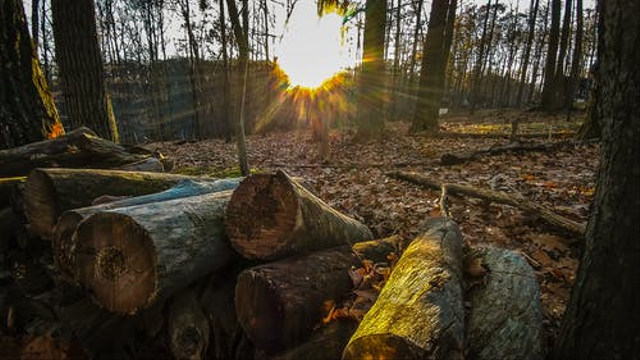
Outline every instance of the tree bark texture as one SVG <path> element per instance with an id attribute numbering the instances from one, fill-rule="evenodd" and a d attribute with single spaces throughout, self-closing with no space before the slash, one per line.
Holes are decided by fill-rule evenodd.
<path id="1" fill-rule="evenodd" d="M 373 307 L 366 314 L 343 352 L 342 359 L 462 359 L 464 355 L 464 315 L 462 285 L 462 236 L 456 223 L 446 218 L 432 218 L 426 224 L 426 232 L 414 239 L 399 259 Z"/>
<path id="2" fill-rule="evenodd" d="M 226 213 L 225 226 L 233 247 L 242 255 L 250 259 L 276 259 L 288 255 L 353 243 L 374 238 L 371 231 L 363 224 L 336 211 L 282 171 L 278 171 L 275 175 L 263 174 L 254 174 L 246 178 L 235 191 Z"/>
<path id="3" fill-rule="evenodd" d="M 556 87 L 555 76 L 556 62 L 558 54 L 558 47 L 560 32 L 561 0 L 552 0 L 551 7 L 551 26 L 549 36 L 549 43 L 548 47 L 544 73 L 544 84 L 543 86 L 541 104 L 544 109 L 551 110 L 554 103 L 554 97 L 556 94 Z"/>
<path id="4" fill-rule="evenodd" d="M 141 172 L 133 172 L 118 170 L 60 169 L 34 169 L 28 177 L 23 197 L 26 215 L 38 234 L 45 239 L 51 239 L 54 227 L 60 214 L 67 210 L 85 207 L 92 205 L 93 200 L 103 195 L 122 196 L 135 196 L 144 195 L 165 190 L 190 177 L 172 174 Z"/>
<path id="5" fill-rule="evenodd" d="M 343 246 L 321 251 L 314 252 L 305 256 L 292 257 L 250 268 L 240 273 L 237 281 L 235 301 L 238 319 L 247 335 L 258 348 L 269 352 L 280 351 L 301 343 L 309 337 L 315 326 L 321 323 L 323 317 L 327 315 L 323 305 L 326 301 L 332 300 L 337 302 L 354 288 L 349 273 L 350 267 L 360 267 L 364 258 L 376 262 L 385 262 L 389 253 L 394 252 L 398 255 L 399 237 L 392 237 L 387 239 L 367 241 L 350 246 Z"/>
<path id="6" fill-rule="evenodd" d="M 466 320 L 466 337 L 469 351 L 467 357 L 480 360 L 501 359 L 515 359 L 542 360 L 546 355 L 543 343 L 543 314 L 540 299 L 540 288 L 532 268 L 522 256 L 504 249 L 489 247 L 471 248 L 465 255 L 465 262 L 479 264 L 486 272 L 483 279 L 469 289 L 466 298 L 471 304 Z"/>
<path id="7" fill-rule="evenodd" d="M 61 274 L 72 280 L 75 267 L 74 244 L 74 239 L 73 235 L 77 227 L 81 221 L 94 214 L 112 209 L 146 204 L 171 200 L 201 195 L 208 193 L 235 189 L 240 183 L 240 178 L 233 179 L 223 179 L 210 182 L 198 182 L 190 180 L 186 180 L 182 181 L 177 185 L 167 190 L 161 192 L 118 200 L 98 205 L 68 210 L 63 213 L 59 217 L 56 225 L 53 230 L 52 247 L 54 261 Z"/>
<path id="8" fill-rule="evenodd" d="M 102 138 L 118 142 L 118 132 L 108 91 L 106 87 L 102 56 L 98 43 L 94 0 L 52 0 L 51 6 L 56 55 L 56 59 L 60 72 L 60 83 L 72 127 L 89 126 Z"/>
<path id="9" fill-rule="evenodd" d="M 84 288 L 90 288 L 99 304 L 110 311 L 122 314 L 132 314 L 170 296 L 199 278 L 228 264 L 237 255 L 230 246 L 224 231 L 223 221 L 225 208 L 231 196 L 231 191 L 214 193 L 110 210 L 92 215 L 83 221 L 76 230 L 75 267 L 75 278 Z"/>
<path id="10" fill-rule="evenodd" d="M 636 237 L 640 230 L 640 166 L 637 160 L 640 156 L 640 101 L 640 73 L 637 68 L 640 60 L 640 20 L 640 3 L 617 0 L 602 2 L 602 18 L 604 23 L 603 46 L 599 65 L 601 92 L 598 105 L 602 130 L 602 150 L 595 194 L 587 229 L 586 244 L 554 354 L 553 358 L 612 359 L 638 358 L 640 351 L 640 288 L 635 285 L 640 272 L 640 247 Z"/>
<path id="11" fill-rule="evenodd" d="M 18 0 L 4 0 L 0 5 L 0 150 L 19 146 L 44 139 L 53 131 L 64 132 L 51 92 L 48 87 L 37 57 L 35 49 L 29 35 L 22 2 Z"/>
<path id="12" fill-rule="evenodd" d="M 171 351 L 176 360 L 198 360 L 203 358 L 209 344 L 210 330 L 208 321 L 199 303 L 195 293 L 191 288 L 177 293 L 172 299 L 169 306 L 168 327 L 168 336 Z"/>

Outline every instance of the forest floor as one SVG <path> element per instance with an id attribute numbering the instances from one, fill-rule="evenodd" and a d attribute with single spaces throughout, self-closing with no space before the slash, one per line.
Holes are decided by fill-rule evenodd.
<path id="1" fill-rule="evenodd" d="M 488 156 L 459 165 L 443 166 L 438 162 L 442 153 L 456 153 L 487 148 L 509 142 L 508 137 L 497 138 L 494 134 L 510 134 L 510 120 L 517 118 L 522 119 L 518 133 L 538 133 L 551 134 L 526 141 L 547 142 L 566 140 L 575 132 L 584 118 L 584 112 L 575 114 L 569 123 L 565 114 L 549 115 L 533 112 L 507 110 L 479 112 L 472 116 L 451 114 L 442 119 L 441 131 L 477 134 L 468 136 L 432 138 L 419 135 L 408 135 L 408 122 L 388 122 L 384 139 L 365 143 L 353 142 L 354 132 L 347 129 L 333 131 L 330 136 L 331 161 L 321 166 L 318 144 L 312 141 L 309 131 L 296 131 L 248 136 L 248 161 L 255 171 L 271 172 L 281 169 L 292 175 L 304 178 L 315 194 L 336 209 L 365 223 L 379 237 L 398 234 L 409 240 L 416 235 L 425 219 L 438 214 L 439 192 L 388 177 L 385 173 L 395 170 L 418 172 L 438 181 L 498 190 L 521 195 L 570 219 L 586 223 L 594 190 L 599 151 L 598 144 L 572 146 L 550 151 Z M 510 206 L 491 203 L 468 197 L 452 197 L 450 208 L 452 218 L 457 221 L 468 245 L 489 244 L 521 252 L 533 267 L 541 287 L 546 341 L 550 346 L 555 340 L 574 279 L 583 240 L 547 225 L 543 222 Z M 149 144 L 176 162 L 173 172 L 188 174 L 229 175 L 237 166 L 235 144 L 216 139 L 198 142 L 166 142 Z"/>

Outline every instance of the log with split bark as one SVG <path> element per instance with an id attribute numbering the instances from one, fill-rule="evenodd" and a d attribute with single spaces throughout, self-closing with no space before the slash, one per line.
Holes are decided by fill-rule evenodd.
<path id="1" fill-rule="evenodd" d="M 73 235 L 79 223 L 84 219 L 94 214 L 112 209 L 146 204 L 205 194 L 215 192 L 236 189 L 242 178 L 231 178 L 208 181 L 203 181 L 183 180 L 175 186 L 167 190 L 161 192 L 113 201 L 98 205 L 65 211 L 59 218 L 57 223 L 53 230 L 52 246 L 54 261 L 61 274 L 68 279 L 72 279 L 74 270 Z"/>
<path id="2" fill-rule="evenodd" d="M 79 224 L 75 236 L 75 279 L 84 287 L 91 290 L 99 304 L 110 311 L 123 314 L 132 314 L 165 298 L 203 276 L 224 266 L 234 259 L 236 254 L 230 246 L 224 231 L 223 220 L 225 208 L 231 196 L 231 191 L 219 192 L 110 210 L 91 215 Z"/>
<path id="3" fill-rule="evenodd" d="M 467 317 L 466 337 L 468 345 L 468 357 L 480 360 L 503 359 L 517 359 L 540 360 L 545 358 L 543 327 L 543 314 L 540 299 L 540 289 L 534 272 L 523 256 L 509 250 L 492 247 L 476 247 L 467 249 L 465 253 L 465 269 L 475 269 L 464 273 L 467 277 L 467 299 L 471 305 Z"/>
<path id="4" fill-rule="evenodd" d="M 139 147 L 126 147 L 101 138 L 89 129 L 82 127 L 60 137 L 26 145 L 16 148 L 0 151 L 0 176 L 17 176 L 26 175 L 33 169 L 41 167 L 78 167 L 111 168 L 143 161 L 154 156 L 152 151 Z"/>
<path id="5" fill-rule="evenodd" d="M 513 206 L 521 210 L 535 215 L 549 224 L 580 238 L 584 236 L 586 229 L 586 225 L 572 220 L 557 214 L 543 205 L 537 204 L 521 196 L 515 197 L 502 192 L 479 188 L 470 186 L 454 184 L 441 183 L 426 176 L 414 173 L 396 171 L 387 173 L 388 176 L 428 187 L 434 189 L 441 190 L 444 186 L 449 193 L 460 195 L 467 195 L 489 201 Z"/>
<path id="6" fill-rule="evenodd" d="M 23 196 L 24 206 L 28 220 L 42 237 L 46 239 L 51 239 L 54 227 L 62 211 L 90 206 L 95 199 L 102 195 L 123 196 L 139 196 L 166 190 L 181 181 L 194 178 L 180 175 L 148 172 L 135 172 L 116 170 L 73 169 L 54 168 L 50 169 L 34 169 L 28 177 Z"/>
<path id="7" fill-rule="evenodd" d="M 225 219 L 225 226 L 233 247 L 241 254 L 250 259 L 276 259 L 295 253 L 306 252 L 366 240 L 373 238 L 371 231 L 363 224 L 336 211 L 282 171 L 275 174 L 254 174 L 246 178 L 235 191 L 228 207 Z"/>
<path id="8" fill-rule="evenodd" d="M 403 253 L 374 304 L 364 317 L 343 352 L 343 359 L 462 359 L 464 355 L 464 315 L 462 285 L 462 236 L 456 223 L 446 218 L 435 218 L 427 221 L 427 231 L 415 238 Z"/>
<path id="9" fill-rule="evenodd" d="M 306 255 L 287 258 L 246 269 L 238 275 L 235 297 L 235 304 L 239 322 L 256 347 L 271 353 L 299 344 L 309 336 L 316 325 L 320 324 L 327 311 L 324 307 L 325 302 L 332 301 L 337 302 L 354 288 L 349 273 L 351 267 L 360 267 L 364 258 L 374 262 L 386 262 L 388 255 L 392 252 L 398 253 L 400 238 L 395 236 L 390 238 L 363 242 L 310 253 Z"/>

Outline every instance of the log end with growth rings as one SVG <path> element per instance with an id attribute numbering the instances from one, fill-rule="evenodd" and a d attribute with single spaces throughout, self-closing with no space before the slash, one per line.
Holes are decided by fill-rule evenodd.
<path id="1" fill-rule="evenodd" d="M 61 215 L 56 225 L 53 230 L 52 244 L 53 256 L 55 264 L 62 275 L 68 278 L 72 278 L 75 266 L 74 267 L 75 262 L 73 254 L 74 240 L 73 236 L 78 224 L 83 220 L 82 216 L 75 212 L 71 211 L 67 211 Z"/>
<path id="2" fill-rule="evenodd" d="M 285 248 L 294 229 L 300 225 L 300 206 L 290 179 L 285 173 L 278 171 L 276 175 L 264 174 L 254 174 L 246 178 L 234 192 L 226 210 L 225 223 L 226 230 L 233 247 L 244 256 L 251 259 L 262 258 L 274 258 L 276 254 L 280 253 L 279 249 Z"/>
<path id="3" fill-rule="evenodd" d="M 85 287 L 91 289 L 96 299 L 102 306 L 110 311 L 123 314 L 132 314 L 152 303 L 158 292 L 157 263 L 155 247 L 147 232 L 127 215 L 106 212 L 93 215 L 83 221 L 77 229 L 74 254 L 75 260 L 75 277 L 78 282 Z"/>

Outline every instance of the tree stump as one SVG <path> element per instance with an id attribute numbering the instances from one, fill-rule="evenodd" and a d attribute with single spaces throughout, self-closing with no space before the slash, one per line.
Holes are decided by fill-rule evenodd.
<path id="1" fill-rule="evenodd" d="M 224 232 L 223 222 L 224 210 L 231 196 L 231 190 L 215 193 L 110 210 L 92 215 L 83 221 L 76 230 L 75 269 L 75 278 L 83 287 L 91 289 L 98 303 L 110 311 L 123 314 L 133 314 L 187 286 L 195 280 L 229 263 L 236 255 L 230 246 Z"/>
<path id="2" fill-rule="evenodd" d="M 232 245 L 240 254 L 250 259 L 276 259 L 291 254 L 323 249 L 370 239 L 374 236 L 365 225 L 336 211 L 283 172 L 279 170 L 275 175 L 261 174 L 254 174 L 246 178 L 234 193 L 226 213 L 225 224 Z"/>
<path id="3" fill-rule="evenodd" d="M 469 290 L 468 296 L 471 306 L 467 321 L 467 338 L 469 346 L 469 356 L 474 359 L 482 360 L 497 359 L 518 359 L 541 360 L 545 358 L 543 346 L 543 330 L 542 326 L 543 316 L 540 300 L 540 290 L 533 269 L 522 256 L 508 250 L 490 247 L 471 248 L 466 255 L 467 261 L 476 261 L 487 271 L 483 280 Z"/>
<path id="4" fill-rule="evenodd" d="M 369 241 L 315 252 L 302 256 L 287 258 L 247 269 L 240 273 L 237 280 L 235 302 L 238 320 L 249 338 L 257 347 L 268 352 L 278 351 L 299 344 L 309 336 L 316 325 L 320 324 L 323 317 L 327 315 L 327 310 L 323 306 L 326 301 L 338 301 L 352 290 L 354 286 L 348 271 L 352 267 L 360 267 L 363 259 L 379 262 L 387 261 L 387 255 L 392 252 L 398 253 L 399 237 L 393 237 L 385 239 Z"/>
<path id="5" fill-rule="evenodd" d="M 73 235 L 79 223 L 84 219 L 94 214 L 111 209 L 120 208 L 170 200 L 200 195 L 208 193 L 236 189 L 242 178 L 233 178 L 231 179 L 223 179 L 207 182 L 200 182 L 189 180 L 183 180 L 177 185 L 167 190 L 161 192 L 114 201 L 103 204 L 87 207 L 65 211 L 59 218 L 57 223 L 53 230 L 52 246 L 54 261 L 61 274 L 68 279 L 72 279 L 74 270 Z"/>
<path id="6" fill-rule="evenodd" d="M 464 316 L 462 286 L 462 236 L 456 223 L 446 218 L 434 218 L 427 221 L 427 231 L 415 238 L 401 256 L 375 303 L 365 316 L 343 352 L 343 359 L 462 359 L 464 355 Z"/>
<path id="7" fill-rule="evenodd" d="M 166 190 L 180 182 L 194 177 L 171 174 L 144 172 L 133 172 L 116 170 L 70 169 L 34 169 L 28 177 L 23 197 L 26 214 L 29 221 L 42 238 L 51 239 L 53 234 L 53 229 L 62 211 L 90 206 L 95 198 L 104 195 L 125 196 L 139 196 Z"/>

